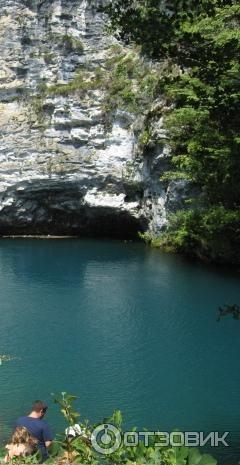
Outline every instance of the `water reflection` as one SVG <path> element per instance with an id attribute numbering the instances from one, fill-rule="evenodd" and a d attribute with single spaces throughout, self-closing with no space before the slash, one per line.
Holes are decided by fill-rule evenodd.
<path id="1" fill-rule="evenodd" d="M 239 324 L 235 320 L 229 319 L 216 323 L 217 307 L 228 302 L 239 302 L 239 281 L 237 277 L 185 262 L 182 258 L 164 255 L 146 248 L 141 244 L 115 242 L 70 240 L 62 241 L 41 241 L 8 240 L 0 242 L 0 260 L 1 318 L 0 335 L 2 352 L 20 355 L 21 360 L 1 367 L 2 377 L 0 403 L 2 429 L 27 408 L 30 400 L 40 397 L 50 400 L 50 393 L 65 390 L 76 393 L 80 397 L 79 404 L 83 414 L 95 421 L 105 416 L 116 408 L 123 409 L 127 423 L 152 428 L 213 431 L 229 429 L 236 441 L 239 433 L 239 417 L 238 413 L 240 372 L 236 355 L 240 351 Z M 51 420 L 58 429 L 60 422 L 53 408 Z"/>

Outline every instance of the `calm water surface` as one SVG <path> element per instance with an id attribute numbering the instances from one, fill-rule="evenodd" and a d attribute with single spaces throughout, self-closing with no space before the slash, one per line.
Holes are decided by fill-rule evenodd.
<path id="1" fill-rule="evenodd" d="M 216 319 L 218 306 L 228 303 L 240 303 L 240 276 L 186 262 L 182 258 L 166 255 L 138 244 L 113 241 L 67 240 L 15 240 L 0 240 L 0 352 L 15 355 L 21 358 L 0 366 L 1 385 L 0 406 L 0 438 L 6 438 L 14 418 L 27 411 L 32 400 L 42 398 L 50 402 L 48 419 L 56 432 L 63 425 L 56 408 L 51 402 L 51 394 L 66 391 L 79 395 L 78 405 L 83 417 L 97 422 L 117 408 L 123 411 L 126 427 L 132 425 L 167 431 L 178 428 L 184 431 L 230 431 L 230 447 L 221 452 L 230 465 L 236 464 L 240 456 L 240 372 L 239 365 L 240 343 L 240 321 L 225 317 L 218 323 Z M 218 455 L 219 451 L 212 450 L 212 455 Z"/>

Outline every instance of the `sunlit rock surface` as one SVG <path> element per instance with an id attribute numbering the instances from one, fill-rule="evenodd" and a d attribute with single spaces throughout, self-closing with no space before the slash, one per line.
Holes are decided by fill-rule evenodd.
<path id="1" fill-rule="evenodd" d="M 112 128 L 107 128 L 102 108 L 103 94 L 100 90 L 90 90 L 80 97 L 72 95 L 46 97 L 42 103 L 44 112 L 39 116 L 35 98 L 42 86 L 70 83 L 77 71 L 87 66 L 91 70 L 103 65 L 109 54 L 109 49 L 116 40 L 106 35 L 104 27 L 106 20 L 97 10 L 99 3 L 89 0 L 0 0 L 0 222 L 0 234 L 43 234 L 105 236 L 128 238 L 137 236 L 137 232 L 149 230 L 152 234 L 158 234 L 166 224 L 166 213 L 179 203 L 181 195 L 175 185 L 164 186 L 159 180 L 168 164 L 168 154 L 166 149 L 155 149 L 145 154 L 139 151 L 134 129 L 134 116 L 122 110 L 117 111 Z M 71 37 L 76 47 L 68 48 L 64 42 L 65 37 Z"/>

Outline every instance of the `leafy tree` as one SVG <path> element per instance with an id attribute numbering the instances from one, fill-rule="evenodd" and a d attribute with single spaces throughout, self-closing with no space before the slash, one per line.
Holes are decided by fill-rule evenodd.
<path id="1" fill-rule="evenodd" d="M 239 62 L 240 42 L 240 4 L 234 0 L 174 0 L 170 1 L 152 0 L 140 0 L 132 1 L 114 0 L 105 9 L 111 20 L 111 28 L 116 31 L 117 36 L 128 42 L 134 41 L 142 46 L 142 52 L 152 59 L 169 61 L 168 72 L 159 77 L 159 96 L 164 96 L 169 110 L 165 116 L 165 125 L 169 135 L 172 158 L 172 171 L 166 175 L 171 178 L 185 178 L 200 188 L 201 194 L 197 202 L 192 206 L 191 213 L 177 215 L 177 221 L 171 220 L 168 239 L 172 240 L 177 249 L 192 250 L 192 228 L 195 220 L 194 250 L 205 249 L 205 255 L 210 254 L 212 258 L 218 259 L 218 247 L 214 249 L 220 235 L 225 234 L 226 249 L 221 254 L 221 260 L 230 261 L 235 254 L 233 246 L 239 251 L 240 245 L 239 233 L 240 225 L 239 209 L 240 205 L 240 156 L 239 152 L 240 140 L 239 129 L 240 125 L 239 106 L 240 84 L 240 66 Z M 216 221 L 215 232 L 206 218 Z M 184 231 L 184 240 L 178 247 L 179 235 Z M 234 244 L 230 242 L 235 235 Z"/>
<path id="2" fill-rule="evenodd" d="M 107 6 L 100 8 L 110 17 L 111 21 L 110 30 L 115 33 L 118 38 L 127 42 L 134 42 L 142 46 L 143 52 L 155 59 L 170 57 L 174 57 L 179 61 L 181 54 L 181 42 L 187 39 L 184 34 L 180 29 L 181 24 L 186 15 L 189 17 L 200 13 L 207 10 L 211 12 L 213 8 L 213 2 L 204 0 L 200 1 L 194 0 L 173 0 L 169 1 L 165 0 L 113 0 L 107 4 Z"/>

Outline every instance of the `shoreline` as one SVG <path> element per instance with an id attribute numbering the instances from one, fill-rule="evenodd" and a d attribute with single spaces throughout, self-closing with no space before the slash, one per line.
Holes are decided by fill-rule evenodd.
<path id="1" fill-rule="evenodd" d="M 74 239 L 78 239 L 79 237 L 80 236 L 72 235 L 3 235 L 5 236 L 1 236 L 0 239 L 16 239 L 20 238 L 27 239 L 70 239 L 68 238 Z"/>
<path id="2" fill-rule="evenodd" d="M 232 272 L 239 275 L 240 271 L 240 264 L 236 263 L 221 261 L 212 259 L 205 256 L 201 256 L 197 254 L 193 254 L 181 252 L 177 251 L 167 250 L 163 248 L 141 240 L 137 237 L 133 239 L 128 239 L 113 237 L 98 236 L 94 237 L 91 236 L 89 237 L 78 235 L 65 235 L 37 234 L 11 234 L 9 235 L 0 235 L 0 239 L 20 239 L 51 240 L 61 240 L 72 239 L 79 240 L 84 239 L 95 240 L 101 240 L 105 241 L 107 240 L 124 242 L 125 243 L 144 243 L 150 249 L 155 250 L 168 255 L 174 255 L 180 257 L 184 260 L 186 260 L 190 263 L 201 265 L 214 269 L 215 271 L 219 271 Z"/>

